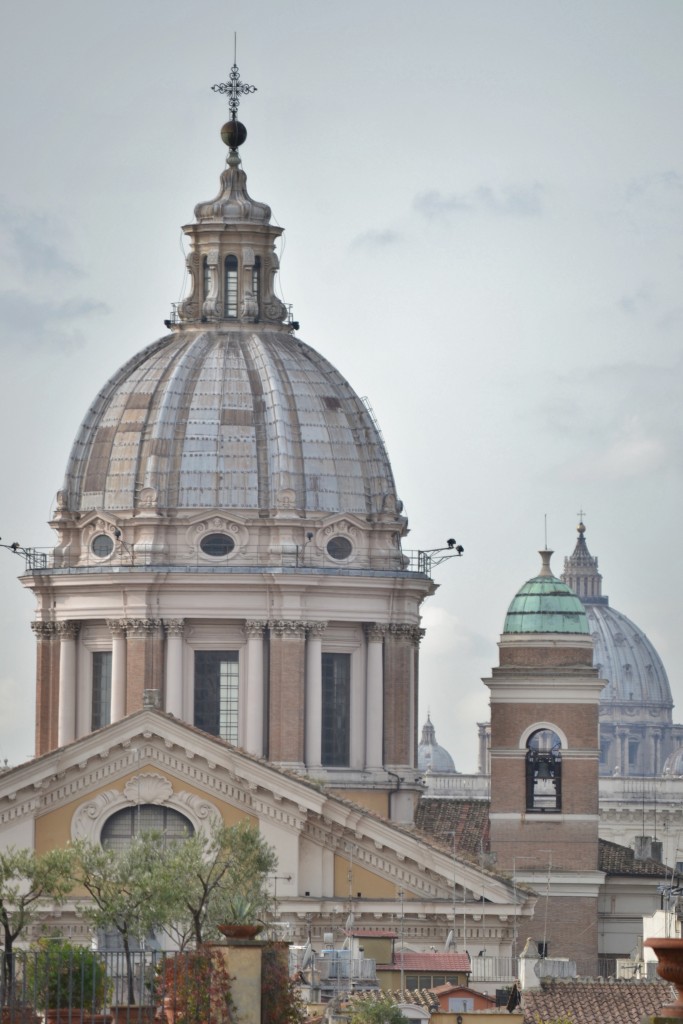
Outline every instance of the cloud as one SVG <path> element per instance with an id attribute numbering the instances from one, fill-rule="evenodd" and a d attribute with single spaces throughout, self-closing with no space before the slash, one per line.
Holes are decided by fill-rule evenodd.
<path id="1" fill-rule="evenodd" d="M 108 307 L 103 303 L 81 299 L 68 299 L 62 302 L 47 300 L 39 302 L 19 290 L 0 291 L 0 352 L 31 350 L 54 346 L 67 351 L 81 346 L 85 342 L 78 322 L 93 315 L 108 312 Z"/>
<path id="2" fill-rule="evenodd" d="M 666 171 L 642 176 L 630 180 L 626 190 L 626 201 L 637 201 L 644 197 L 654 200 L 667 196 L 675 195 L 679 197 L 683 196 L 683 175 L 676 171 Z"/>
<path id="3" fill-rule="evenodd" d="M 653 302 L 652 289 L 647 285 L 641 285 L 641 287 L 630 293 L 623 296 L 618 302 L 620 309 L 627 314 L 632 316 L 648 310 L 652 307 Z"/>
<path id="4" fill-rule="evenodd" d="M 8 207 L 5 200 L 0 200 L 0 234 L 2 259 L 6 266 L 15 268 L 25 275 L 46 274 L 72 278 L 82 276 L 82 271 L 62 253 L 62 247 L 65 234 L 65 228 L 46 215 Z"/>
<path id="5" fill-rule="evenodd" d="M 414 207 L 418 213 L 429 219 L 437 218 L 460 212 L 483 212 L 501 216 L 539 216 L 542 211 L 542 199 L 544 188 L 539 182 L 524 186 L 505 186 L 496 191 L 488 186 L 482 186 L 465 193 L 451 193 L 447 195 L 437 190 L 431 190 L 415 196 Z"/>
<path id="6" fill-rule="evenodd" d="M 544 410 L 546 424 L 557 436 L 570 437 L 577 453 L 564 468 L 566 472 L 585 478 L 600 480 L 646 479 L 662 473 L 680 473 L 683 462 L 683 430 L 680 423 L 679 396 L 683 387 L 683 360 L 669 366 L 655 366 L 637 363 L 607 365 L 588 371 L 579 370 L 559 381 L 560 399 Z"/>
<path id="7" fill-rule="evenodd" d="M 383 230 L 371 230 L 355 237 L 351 243 L 351 247 L 356 247 L 371 248 L 392 246 L 403 242 L 403 236 L 398 232 L 392 229 L 385 229 Z"/>

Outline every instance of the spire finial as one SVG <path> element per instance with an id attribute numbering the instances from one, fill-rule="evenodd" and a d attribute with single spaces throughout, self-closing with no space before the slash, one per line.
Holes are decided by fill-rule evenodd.
<path id="1" fill-rule="evenodd" d="M 581 508 L 577 514 L 579 518 L 579 523 L 577 528 L 580 538 L 582 538 L 586 531 L 586 528 L 583 521 L 585 513 Z"/>
<path id="2" fill-rule="evenodd" d="M 229 81 L 225 83 L 213 84 L 212 91 L 217 92 L 223 95 L 228 95 L 229 99 L 228 101 L 232 121 L 237 121 L 237 113 L 240 101 L 239 97 L 253 93 L 257 90 L 255 86 L 244 83 L 240 80 L 240 73 L 236 61 L 236 32 L 234 38 L 234 62 L 230 72 Z"/>

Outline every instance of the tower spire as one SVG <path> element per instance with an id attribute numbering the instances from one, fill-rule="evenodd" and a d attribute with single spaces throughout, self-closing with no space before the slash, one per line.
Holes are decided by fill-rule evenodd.
<path id="1" fill-rule="evenodd" d="M 607 603 L 607 598 L 602 598 L 602 577 L 598 570 L 598 559 L 590 554 L 585 539 L 586 528 L 583 519 L 586 513 L 582 509 L 579 513 L 579 522 L 577 529 L 578 536 L 575 548 L 571 556 L 564 558 L 564 570 L 560 578 L 573 589 L 576 594 L 585 602 L 594 602 Z"/>

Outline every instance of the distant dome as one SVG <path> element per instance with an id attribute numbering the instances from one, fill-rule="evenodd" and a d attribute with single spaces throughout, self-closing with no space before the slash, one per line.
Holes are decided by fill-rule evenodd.
<path id="1" fill-rule="evenodd" d="M 601 693 L 601 704 L 605 707 L 616 702 L 659 705 L 669 709 L 673 706 L 671 690 L 664 666 L 654 646 L 642 630 L 624 615 L 610 606 L 608 597 L 602 595 L 602 578 L 598 570 L 598 560 L 589 553 L 585 538 L 586 526 L 581 522 L 578 528 L 578 538 L 574 552 L 566 559 L 562 578 L 579 596 L 585 607 L 594 644 L 594 664 L 608 684 Z"/>
<path id="2" fill-rule="evenodd" d="M 158 508 L 201 509 L 215 507 L 249 511 L 285 508 L 313 512 L 381 513 L 395 502 L 395 487 L 387 454 L 369 411 L 338 371 L 322 356 L 284 329 L 255 325 L 249 330 L 188 328 L 157 341 L 126 363 L 103 388 L 87 413 L 70 454 L 61 501 L 72 513 L 95 509 L 111 512 L 134 509 L 145 502 Z"/>
<path id="3" fill-rule="evenodd" d="M 541 551 L 543 563 L 540 574 L 525 583 L 516 594 L 508 609 L 503 630 L 503 634 L 546 633 L 577 634 L 589 634 L 589 629 L 585 611 L 581 602 L 569 586 L 553 576 L 549 564 L 552 551 Z"/>
<path id="4" fill-rule="evenodd" d="M 679 747 L 671 753 L 666 760 L 663 767 L 663 775 L 683 776 L 683 747 Z"/>
<path id="5" fill-rule="evenodd" d="M 420 771 L 431 771 L 437 774 L 456 774 L 454 761 L 448 751 L 437 743 L 434 728 L 429 716 L 423 728 L 421 740 L 418 746 L 418 767 Z"/>
<path id="6" fill-rule="evenodd" d="M 673 703 L 668 677 L 661 659 L 650 640 L 631 620 L 608 605 L 586 603 L 589 628 L 594 640 L 594 664 L 599 670 L 601 678 L 608 679 L 608 684 L 601 694 L 601 703 L 606 704 L 614 701 L 656 703 L 672 707 Z"/>

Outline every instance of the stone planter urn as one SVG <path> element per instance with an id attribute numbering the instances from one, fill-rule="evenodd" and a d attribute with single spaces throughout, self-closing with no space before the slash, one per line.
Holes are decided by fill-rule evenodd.
<path id="1" fill-rule="evenodd" d="M 253 940 L 261 932 L 263 925 L 259 923 L 255 924 L 239 923 L 227 923 L 218 926 L 218 930 L 227 938 Z"/>
<path id="2" fill-rule="evenodd" d="M 677 991 L 677 998 L 675 1002 L 661 1008 L 660 1015 L 668 1018 L 683 1019 L 683 939 L 675 938 L 652 938 L 645 940 L 644 945 L 652 949 L 658 958 L 657 974 L 664 980 L 674 985 Z"/>

